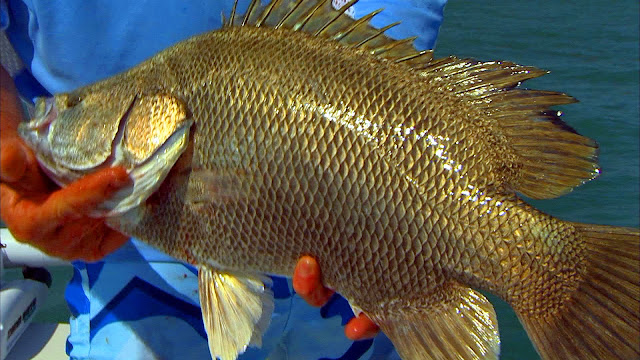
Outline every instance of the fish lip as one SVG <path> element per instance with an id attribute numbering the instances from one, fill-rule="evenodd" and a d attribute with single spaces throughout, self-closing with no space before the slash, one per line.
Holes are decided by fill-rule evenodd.
<path id="1" fill-rule="evenodd" d="M 31 130 L 42 130 L 46 128 L 56 119 L 58 114 L 58 110 L 55 104 L 55 98 L 51 97 L 43 98 L 36 98 L 36 112 L 33 119 L 27 123 L 27 127 Z"/>
<path id="2" fill-rule="evenodd" d="M 46 98 L 42 97 L 36 99 L 35 115 L 30 121 L 19 124 L 18 128 L 18 132 L 21 137 L 34 152 L 40 163 L 42 168 L 46 166 L 42 166 L 48 156 L 50 156 L 50 149 L 48 143 L 49 128 L 58 115 L 58 110 L 55 104 L 55 97 L 50 97 Z"/>
<path id="3" fill-rule="evenodd" d="M 39 143 L 44 141 L 48 135 L 50 125 L 58 117 L 58 110 L 55 104 L 55 97 L 41 97 L 36 99 L 36 104 L 34 117 L 30 121 L 21 123 L 18 128 L 18 132 L 27 143 L 34 148 L 40 147 Z"/>

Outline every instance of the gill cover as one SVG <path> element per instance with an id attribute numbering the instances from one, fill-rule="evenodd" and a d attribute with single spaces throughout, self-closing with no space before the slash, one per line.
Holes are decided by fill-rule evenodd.
<path id="1" fill-rule="evenodd" d="M 109 216 L 122 214 L 144 202 L 152 193 L 156 191 L 178 159 L 188 146 L 190 128 L 193 123 L 189 110 L 183 101 L 169 94 L 154 94 L 140 96 L 135 99 L 114 140 L 113 151 L 113 165 L 121 165 L 130 170 L 130 175 L 133 180 L 133 188 L 120 190 L 110 201 L 103 203 L 103 208 Z"/>
<path id="2" fill-rule="evenodd" d="M 128 110 L 133 106 L 135 96 L 113 101 L 102 92 L 88 94 L 82 98 L 69 95 L 56 96 L 55 107 L 58 116 L 49 124 L 48 142 L 50 146 L 52 159 L 58 166 L 81 171 L 95 168 L 106 162 L 112 153 L 112 144 L 118 132 L 120 124 Z"/>

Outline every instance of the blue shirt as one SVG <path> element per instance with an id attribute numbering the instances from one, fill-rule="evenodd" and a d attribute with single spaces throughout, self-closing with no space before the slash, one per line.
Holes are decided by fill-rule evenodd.
<path id="1" fill-rule="evenodd" d="M 191 0 L 130 1 L 126 0 L 97 1 L 67 0 L 63 3 L 46 0 L 8 0 L 2 10 L 2 21 L 11 42 L 27 68 L 14 79 L 22 95 L 28 97 L 71 90 L 121 72 L 179 41 L 194 35 L 221 27 L 221 13 L 229 14 L 234 1 Z M 70 320 L 71 332 L 67 342 L 67 353 L 74 359 L 210 359 L 199 306 L 197 273 L 194 268 L 157 251 L 139 241 L 133 240 L 98 263 L 74 262 L 74 275 L 66 291 L 66 296 L 72 315 Z M 382 333 L 373 340 L 353 342 L 344 337 L 343 327 L 353 315 L 347 301 L 336 295 L 322 308 L 313 308 L 293 292 L 290 279 L 273 277 L 275 309 L 261 349 L 250 348 L 240 359 L 399 359 L 390 342 Z M 443 16 L 444 0 L 360 0 L 348 13 L 357 18 L 380 8 L 386 9 L 372 20 L 372 25 L 381 27 L 400 20 L 404 22 L 386 33 L 395 38 L 419 36 L 415 43 L 420 50 L 433 47 Z M 250 0 L 240 1 L 238 12 L 242 13 Z"/>

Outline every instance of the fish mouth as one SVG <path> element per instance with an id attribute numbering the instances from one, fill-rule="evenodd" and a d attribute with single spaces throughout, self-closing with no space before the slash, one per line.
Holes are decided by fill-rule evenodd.
<path id="1" fill-rule="evenodd" d="M 56 105 L 56 101 L 55 97 L 40 97 L 36 99 L 34 116 L 30 121 L 21 123 L 18 128 L 18 133 L 35 154 L 42 170 L 56 183 L 61 187 L 70 180 L 78 178 L 80 176 L 69 169 L 65 169 L 58 166 L 54 158 L 50 145 L 49 136 L 51 124 L 58 118 L 59 111 Z"/>
<path id="2" fill-rule="evenodd" d="M 37 130 L 46 127 L 57 117 L 58 113 L 57 107 L 55 105 L 55 97 L 40 97 L 36 99 L 34 119 L 27 123 L 28 128 L 32 130 Z"/>
<path id="3" fill-rule="evenodd" d="M 18 128 L 18 133 L 37 154 L 45 154 L 50 152 L 47 140 L 51 123 L 58 117 L 58 110 L 55 104 L 55 97 L 40 97 L 36 99 L 34 117 L 30 121 L 21 123 Z"/>

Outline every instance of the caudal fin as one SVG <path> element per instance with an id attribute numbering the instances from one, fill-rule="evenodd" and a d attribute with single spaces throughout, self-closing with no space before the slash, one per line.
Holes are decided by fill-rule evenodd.
<path id="1" fill-rule="evenodd" d="M 582 282 L 561 308 L 545 316 L 529 317 L 519 314 L 522 322 L 543 359 L 640 359 L 640 232 L 636 229 L 597 225 L 574 224 L 586 245 L 587 259 L 587 272 Z"/>

